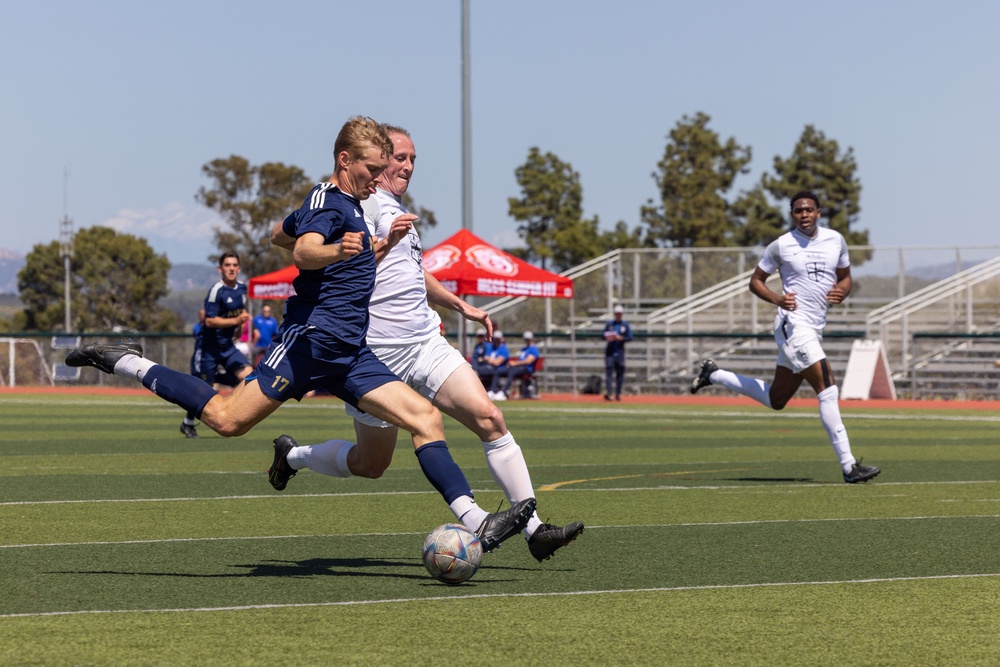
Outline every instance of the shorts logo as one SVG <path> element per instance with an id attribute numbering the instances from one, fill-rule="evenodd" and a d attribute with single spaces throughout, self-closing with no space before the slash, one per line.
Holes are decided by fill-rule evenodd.
<path id="1" fill-rule="evenodd" d="M 816 282 L 822 282 L 825 265 L 823 262 L 807 262 L 806 265 L 807 272 L 810 279 Z"/>

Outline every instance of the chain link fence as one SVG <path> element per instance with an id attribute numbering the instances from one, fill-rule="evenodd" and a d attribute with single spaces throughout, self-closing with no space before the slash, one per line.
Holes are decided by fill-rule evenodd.
<path id="1" fill-rule="evenodd" d="M 546 360 L 540 383 L 542 392 L 580 392 L 593 376 L 604 377 L 602 330 L 614 306 L 621 303 L 637 337 L 628 347 L 627 393 L 675 393 L 683 391 L 700 358 L 726 354 L 730 363 L 749 375 L 769 377 L 773 371 L 774 351 L 770 333 L 775 309 L 751 295 L 747 288 L 749 275 L 759 260 L 762 248 L 620 249 L 564 273 L 574 279 L 574 299 L 507 298 L 498 300 L 468 299 L 490 312 L 496 326 L 504 331 L 514 354 L 522 332 L 531 330 Z M 986 260 L 1000 256 L 1000 246 L 900 247 L 851 247 L 852 258 L 865 260 L 852 266 L 855 287 L 848 301 L 830 310 L 824 345 L 835 368 L 844 369 L 852 341 L 865 335 L 866 316 L 873 311 Z M 885 342 L 892 368 L 906 366 L 906 373 L 898 381 L 908 385 L 910 362 L 921 364 L 918 374 L 939 351 L 933 339 L 918 339 L 923 333 L 989 333 L 1000 328 L 1000 282 L 992 279 L 953 297 L 912 321 L 907 329 L 887 334 Z M 129 334 L 99 333 L 68 336 L 50 333 L 14 333 L 0 339 L 0 384 L 8 386 L 67 384 L 135 386 L 128 381 L 89 368 L 71 372 L 61 366 L 69 347 L 82 343 L 120 340 Z M 194 342 L 189 334 L 175 333 L 130 334 L 143 345 L 149 358 L 186 373 Z M 458 345 L 456 314 L 440 312 L 449 337 Z M 934 393 L 941 382 L 922 388 L 914 385 L 913 394 Z M 723 293 L 724 299 L 698 301 L 704 292 Z M 475 330 L 467 330 L 464 350 L 472 348 Z M 903 341 L 915 341 L 902 358 Z"/>

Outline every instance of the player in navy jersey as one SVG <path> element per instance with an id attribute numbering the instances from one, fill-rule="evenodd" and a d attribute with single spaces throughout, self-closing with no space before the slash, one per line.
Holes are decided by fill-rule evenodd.
<path id="1" fill-rule="evenodd" d="M 368 346 L 386 366 L 434 406 L 471 430 L 481 442 L 490 473 L 512 505 L 535 495 L 525 458 L 515 438 L 507 428 L 502 412 L 491 402 L 474 370 L 458 351 L 440 333 L 440 318 L 429 304 L 439 305 L 483 326 L 480 337 L 482 347 L 488 337 L 502 338 L 502 333 L 494 330 L 488 314 L 445 289 L 422 265 L 422 245 L 411 214 L 401 203 L 414 169 L 416 151 L 409 133 L 400 127 L 385 126 L 395 148 L 388 167 L 378 179 L 376 192 L 361 204 L 371 233 L 381 239 L 376 246 L 377 276 L 369 308 Z M 294 471 L 305 469 L 341 478 L 356 476 L 378 479 L 391 464 L 397 441 L 398 427 L 347 404 L 347 414 L 354 419 L 356 442 L 336 439 L 301 447 L 289 436 L 283 436 L 284 460 L 278 464 Z M 581 521 L 562 526 L 543 522 L 535 511 L 523 531 L 530 554 L 542 562 L 577 538 L 585 528 Z M 271 241 L 285 247 L 293 246 L 297 232 L 295 214 L 274 229 Z M 534 360 L 541 354 L 532 346 Z M 406 235 L 393 233 L 405 228 Z"/>
<path id="2" fill-rule="evenodd" d="M 219 259 L 220 280 L 211 287 L 205 299 L 203 325 L 200 335 L 201 342 L 198 366 L 192 368 L 192 374 L 209 384 L 219 384 L 234 387 L 250 373 L 252 368 L 243 352 L 238 349 L 234 340 L 239 329 L 250 317 L 246 310 L 247 288 L 245 283 L 238 282 L 240 268 L 239 255 L 233 252 L 226 252 Z M 195 425 L 196 415 L 189 410 L 179 429 L 188 438 L 198 437 Z"/>
<path id="3" fill-rule="evenodd" d="M 711 359 L 703 360 L 699 374 L 689 387 L 692 394 L 709 385 L 717 384 L 747 396 L 767 407 L 782 410 L 806 380 L 817 394 L 821 422 L 840 462 L 845 483 L 864 483 L 881 473 L 878 467 L 862 465 L 853 455 L 839 408 L 839 391 L 821 342 L 829 305 L 841 303 L 851 293 L 852 283 L 847 244 L 840 232 L 817 225 L 822 213 L 818 197 L 810 192 L 799 192 L 791 198 L 792 229 L 768 245 L 750 280 L 749 289 L 757 297 L 778 307 L 774 325 L 774 337 L 779 350 L 772 383 L 744 377 L 722 369 Z M 775 293 L 766 286 L 766 279 L 776 271 L 780 274 L 783 294 Z"/>
<path id="4" fill-rule="evenodd" d="M 353 406 L 410 432 L 421 469 L 462 523 L 475 529 L 487 552 L 524 528 L 535 509 L 534 497 L 521 500 L 506 511 L 489 514 L 476 504 L 467 480 L 445 444 L 441 412 L 392 374 L 365 344 L 368 321 L 368 304 L 375 282 L 375 242 L 366 225 L 359 202 L 374 193 L 376 180 L 386 167 L 394 147 L 382 127 L 372 119 L 355 116 L 342 127 L 334 145 L 335 171 L 329 182 L 315 186 L 299 210 L 293 257 L 300 274 L 295 281 L 296 296 L 287 300 L 285 318 L 276 338 L 254 371 L 226 397 L 218 394 L 205 382 L 145 359 L 138 343 L 91 344 L 70 352 L 66 359 L 69 366 L 93 366 L 105 372 L 135 378 L 160 397 L 194 412 L 202 422 L 223 436 L 241 436 L 291 398 L 298 399 L 314 389 L 324 389 Z M 279 491 L 296 471 L 282 465 L 281 436 L 275 442 L 276 457 L 268 478 Z"/>

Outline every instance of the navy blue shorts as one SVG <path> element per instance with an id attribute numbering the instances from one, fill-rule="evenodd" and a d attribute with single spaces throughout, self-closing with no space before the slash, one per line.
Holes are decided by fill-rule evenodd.
<path id="1" fill-rule="evenodd" d="M 324 390 L 355 407 L 362 396 L 387 383 L 400 380 L 375 355 L 369 348 L 346 345 L 321 333 L 313 327 L 302 325 L 290 325 L 287 329 L 283 327 L 253 372 L 245 380 L 256 379 L 263 393 L 270 398 L 281 401 L 292 398 L 299 399 L 311 390 Z"/>
<path id="2" fill-rule="evenodd" d="M 236 384 L 235 373 L 250 364 L 245 355 L 234 346 L 225 350 L 206 350 L 203 346 L 198 363 L 197 372 L 191 373 L 210 383 L 218 377 L 232 378 L 231 381 L 220 383 L 232 385 Z M 194 359 L 191 364 L 194 366 Z"/>

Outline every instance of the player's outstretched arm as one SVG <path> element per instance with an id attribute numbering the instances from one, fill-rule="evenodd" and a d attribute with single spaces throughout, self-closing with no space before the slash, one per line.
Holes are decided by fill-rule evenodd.
<path id="1" fill-rule="evenodd" d="M 386 237 L 378 239 L 375 244 L 376 263 L 381 262 L 391 249 L 397 245 L 399 241 L 406 237 L 414 222 L 418 220 L 417 215 L 406 213 L 396 217 L 391 224 L 389 233 Z"/>
<path id="2" fill-rule="evenodd" d="M 491 342 L 493 334 L 493 324 L 487 312 L 473 306 L 449 291 L 432 275 L 425 270 L 424 275 L 428 301 L 433 304 L 444 307 L 459 313 L 468 320 L 478 322 L 486 329 L 486 340 Z"/>

